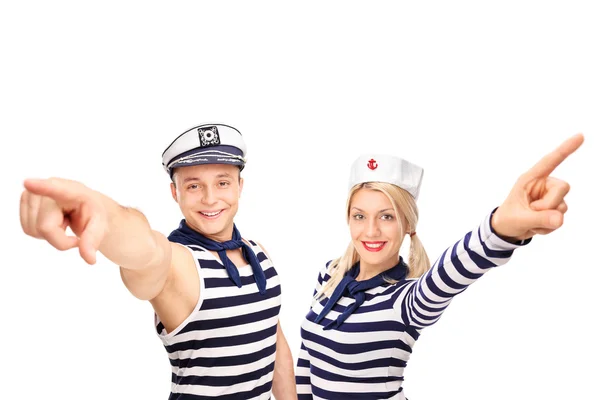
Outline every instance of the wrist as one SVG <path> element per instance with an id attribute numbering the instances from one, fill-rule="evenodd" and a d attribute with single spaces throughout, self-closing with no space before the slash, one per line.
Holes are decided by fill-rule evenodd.
<path id="1" fill-rule="evenodd" d="M 519 236 L 514 236 L 508 233 L 508 230 L 503 226 L 507 224 L 501 212 L 498 212 L 499 207 L 492 212 L 490 223 L 490 226 L 493 233 L 500 238 L 508 243 L 522 245 L 529 237 Z"/>

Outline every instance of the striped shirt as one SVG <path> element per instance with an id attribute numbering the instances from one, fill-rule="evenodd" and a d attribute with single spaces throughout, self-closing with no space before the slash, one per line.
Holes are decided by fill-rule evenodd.
<path id="1" fill-rule="evenodd" d="M 366 291 L 366 301 L 337 329 L 323 330 L 324 326 L 337 318 L 354 299 L 344 295 L 324 319 L 317 324 L 315 319 L 323 309 L 328 299 L 314 302 L 304 320 L 301 330 L 302 343 L 296 371 L 296 381 L 299 400 L 314 399 L 405 399 L 402 385 L 405 367 L 422 329 L 435 323 L 454 297 L 492 268 L 507 263 L 515 248 L 527 243 L 517 244 L 508 243 L 499 237 L 491 230 L 491 214 L 473 231 L 468 233 L 451 247 L 447 249 L 426 273 L 418 279 L 404 279 L 394 284 L 385 284 Z M 326 267 L 319 275 L 316 291 L 330 278 Z"/>
<path id="2" fill-rule="evenodd" d="M 172 380 L 170 400 L 213 400 L 270 399 L 276 349 L 277 329 L 281 300 L 280 282 L 274 266 L 263 250 L 255 242 L 249 241 L 267 278 L 266 295 L 260 295 L 250 264 L 238 269 L 243 285 L 239 289 L 229 277 L 221 261 L 208 251 L 196 245 L 185 246 L 193 253 L 200 280 L 200 295 L 197 306 L 184 322 L 169 334 L 155 314 L 156 330 L 167 351 L 172 369 Z"/>

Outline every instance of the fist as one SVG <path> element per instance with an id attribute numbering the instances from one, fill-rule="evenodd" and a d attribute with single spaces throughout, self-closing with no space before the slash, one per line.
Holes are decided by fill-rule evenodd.
<path id="1" fill-rule="evenodd" d="M 63 251 L 73 248 L 78 247 L 81 256 L 88 264 L 94 264 L 96 260 L 96 253 L 104 236 L 106 228 L 106 213 L 99 199 L 95 196 L 95 192 L 78 182 L 57 178 L 51 178 L 42 180 L 30 179 L 24 182 L 25 189 L 21 195 L 20 208 L 20 221 L 24 233 L 35 238 L 45 240 L 57 249 Z M 68 226 L 76 236 L 70 236 L 65 232 Z"/>

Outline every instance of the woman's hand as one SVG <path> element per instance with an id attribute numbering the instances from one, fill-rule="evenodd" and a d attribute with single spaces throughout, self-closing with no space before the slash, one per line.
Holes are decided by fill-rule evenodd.
<path id="1" fill-rule="evenodd" d="M 532 237 L 536 234 L 547 234 L 559 228 L 563 223 L 564 214 L 568 209 L 564 199 L 570 188 L 568 183 L 549 176 L 566 158 L 578 149 L 584 140 L 583 134 L 577 134 L 564 142 L 556 149 L 545 156 L 527 172 L 520 176 L 502 205 L 497 209 L 492 218 L 492 227 L 498 235 L 508 240 L 524 240 Z"/>

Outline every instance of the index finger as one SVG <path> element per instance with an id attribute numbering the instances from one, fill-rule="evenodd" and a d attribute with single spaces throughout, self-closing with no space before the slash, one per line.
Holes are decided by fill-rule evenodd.
<path id="1" fill-rule="evenodd" d="M 584 140 L 583 134 L 577 134 L 563 142 L 560 146 L 550 153 L 546 155 L 539 161 L 528 171 L 523 176 L 524 179 L 528 180 L 545 177 L 549 176 L 555 168 L 559 165 L 570 155 L 580 147 Z"/>
<path id="2" fill-rule="evenodd" d="M 24 184 L 25 188 L 30 192 L 39 195 L 49 197 L 59 202 L 67 203 L 77 200 L 83 192 L 83 186 L 77 182 L 56 178 L 51 178 L 47 179 L 25 179 Z"/>

